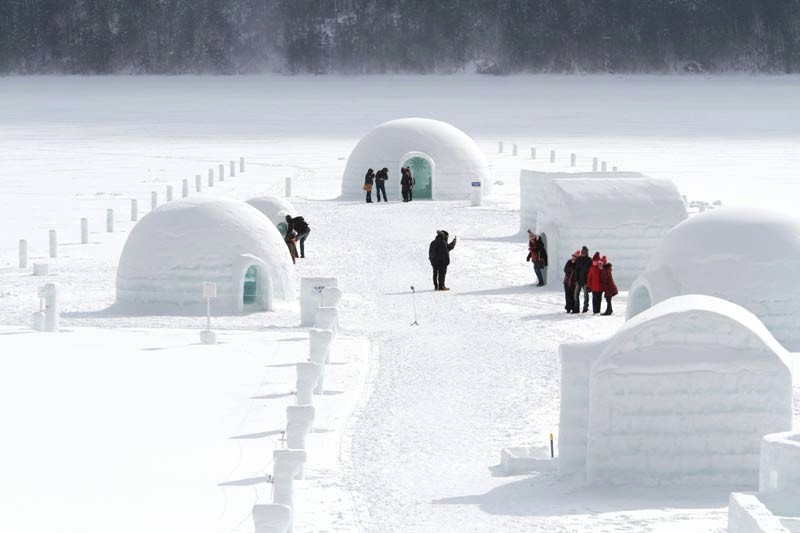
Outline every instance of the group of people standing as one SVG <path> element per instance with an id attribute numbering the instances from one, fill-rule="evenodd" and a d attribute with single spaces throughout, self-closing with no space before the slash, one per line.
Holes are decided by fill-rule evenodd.
<path id="1" fill-rule="evenodd" d="M 601 314 L 607 316 L 613 314 L 612 303 L 612 298 L 618 294 L 618 289 L 614 281 L 612 271 L 612 264 L 597 251 L 590 259 L 588 247 L 584 246 L 579 250 L 574 252 L 564 267 L 565 312 L 575 314 L 588 312 L 589 302 L 589 292 L 592 296 L 592 308 L 593 314 L 600 314 L 604 296 L 607 304 L 606 310 Z M 583 296 L 583 305 L 581 311 L 580 300 L 581 293 Z"/>
<path id="2" fill-rule="evenodd" d="M 372 168 L 368 169 L 365 178 L 363 189 L 366 193 L 366 203 L 372 203 L 372 191 L 375 187 L 377 191 L 377 202 L 380 203 L 382 194 L 384 202 L 388 203 L 385 187 L 385 183 L 388 179 L 388 168 L 384 167 L 376 173 Z M 413 189 L 415 182 L 413 175 L 409 167 L 403 167 L 401 170 L 401 191 L 404 203 L 412 201 Z"/>

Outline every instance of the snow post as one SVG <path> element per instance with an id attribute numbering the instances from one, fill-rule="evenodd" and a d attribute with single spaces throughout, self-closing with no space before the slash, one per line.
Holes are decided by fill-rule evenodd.
<path id="1" fill-rule="evenodd" d="M 166 202 L 171 202 L 173 199 L 173 188 L 171 185 L 167 185 L 166 190 Z"/>
<path id="2" fill-rule="evenodd" d="M 536 149 L 535 147 L 531 147 L 530 152 L 531 150 L 531 159 L 536 159 Z"/>
<path id="3" fill-rule="evenodd" d="M 19 239 L 19 268 L 23 269 L 27 268 L 28 262 L 27 241 L 23 239 Z"/>
<path id="4" fill-rule="evenodd" d="M 598 159 L 597 157 L 593 157 L 592 168 L 592 172 L 597 172 L 598 170 Z"/>
<path id="5" fill-rule="evenodd" d="M 58 256 L 57 249 L 57 235 L 56 230 L 49 230 L 49 258 L 55 258 Z"/>
<path id="6" fill-rule="evenodd" d="M 49 274 L 49 263 L 38 263 L 34 262 L 33 265 L 33 273 L 32 271 L 33 276 L 45 276 Z"/>
<path id="7" fill-rule="evenodd" d="M 293 507 L 293 483 L 294 479 L 303 479 L 304 475 L 303 471 L 304 465 L 307 460 L 307 455 L 304 450 L 288 449 L 273 450 L 273 503 Z M 291 522 L 289 530 L 291 532 Z"/>
<path id="8" fill-rule="evenodd" d="M 324 330 L 313 328 L 309 330 L 309 361 L 319 365 L 321 372 L 316 384 L 314 391 L 314 395 L 320 395 L 324 393 L 325 364 L 329 363 L 331 346 L 333 339 L 333 332 L 329 330 Z"/>
<path id="9" fill-rule="evenodd" d="M 513 156 L 517 156 L 518 152 L 518 147 L 516 143 L 512 144 L 512 154 Z"/>
<path id="10" fill-rule="evenodd" d="M 208 186 L 213 188 L 214 184 L 214 173 L 213 168 L 209 168 L 208 171 Z"/>
<path id="11" fill-rule="evenodd" d="M 498 153 L 503 153 L 504 150 L 503 141 L 499 141 L 498 144 Z"/>
<path id="12" fill-rule="evenodd" d="M 195 176 L 195 186 L 196 192 L 201 192 L 202 190 L 202 183 L 201 174 L 200 176 L 199 174 Z"/>
<path id="13" fill-rule="evenodd" d="M 253 506 L 252 511 L 252 516 L 256 533 L 288 533 L 292 525 L 292 508 L 286 505 L 280 504 L 258 504 Z"/>
<path id="14" fill-rule="evenodd" d="M 81 244 L 88 244 L 89 240 L 88 222 L 88 218 L 81 218 Z"/>
<path id="15" fill-rule="evenodd" d="M 182 184 L 182 197 L 184 198 L 188 197 L 189 193 L 188 179 L 183 179 Z"/>
<path id="16" fill-rule="evenodd" d="M 606 172 L 607 170 L 607 163 L 606 161 L 602 161 L 601 166 L 601 170 L 602 172 Z"/>
<path id="17" fill-rule="evenodd" d="M 151 191 L 151 210 L 155 210 L 157 208 L 158 204 L 158 195 L 156 191 Z"/>
<path id="18" fill-rule="evenodd" d="M 299 362 L 296 366 L 297 375 L 296 388 L 296 401 L 297 405 L 313 405 L 313 393 L 322 375 L 322 366 L 315 362 Z"/>
<path id="19" fill-rule="evenodd" d="M 138 219 L 138 201 L 135 199 L 131 199 L 131 204 L 130 209 L 131 213 L 130 216 L 130 220 L 135 223 Z"/>
<path id="20" fill-rule="evenodd" d="M 291 185 L 291 177 L 286 177 L 285 180 L 285 197 L 290 198 L 292 194 Z"/>
<path id="21" fill-rule="evenodd" d="M 106 219 L 107 233 L 108 231 L 110 233 L 114 231 L 114 213 L 113 209 L 107 209 L 107 215 Z"/>
<path id="22" fill-rule="evenodd" d="M 232 177 L 236 176 L 235 175 L 235 163 L 232 159 L 229 163 L 230 167 L 230 171 L 229 175 Z"/>
<path id="23" fill-rule="evenodd" d="M 219 178 L 218 178 L 220 182 L 224 181 L 225 176 L 224 171 L 224 165 L 222 164 L 220 164 L 218 168 L 219 172 Z"/>
<path id="24" fill-rule="evenodd" d="M 575 167 L 576 165 L 576 155 L 575 153 L 571 153 L 570 156 L 570 165 L 571 167 Z"/>
<path id="25" fill-rule="evenodd" d="M 334 339 L 338 332 L 338 309 L 335 307 L 319 307 L 317 311 L 317 318 L 314 327 L 320 329 L 329 330 L 333 332 Z"/>
<path id="26" fill-rule="evenodd" d="M 240 157 L 239 164 L 239 169 L 240 173 L 244 173 L 245 171 L 245 159 L 244 157 Z"/>
<path id="27" fill-rule="evenodd" d="M 550 163 L 555 163 L 556 159 L 556 152 L 553 150 L 551 150 L 550 153 Z"/>
<path id="28" fill-rule="evenodd" d="M 315 414 L 315 407 L 308 405 L 291 405 L 286 407 L 287 419 L 286 433 L 287 443 L 287 448 L 292 449 L 305 450 L 306 446 L 306 438 L 308 433 L 313 430 L 313 425 Z"/>

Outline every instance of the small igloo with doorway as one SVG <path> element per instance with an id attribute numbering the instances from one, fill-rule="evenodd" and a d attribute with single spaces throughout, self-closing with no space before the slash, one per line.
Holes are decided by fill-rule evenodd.
<path id="1" fill-rule="evenodd" d="M 116 278 L 117 304 L 134 312 L 194 314 L 204 313 L 203 282 L 214 282 L 217 286 L 217 296 L 211 304 L 214 314 L 230 314 L 273 309 L 273 300 L 294 301 L 294 276 L 287 247 L 275 226 L 257 210 L 246 203 L 230 199 L 190 198 L 164 204 L 146 215 L 133 227 L 121 254 Z"/>
<path id="2" fill-rule="evenodd" d="M 561 344 L 561 400 L 559 450 L 559 467 L 563 474 L 577 474 L 590 483 L 665 486 L 720 486 L 729 488 L 758 486 L 760 438 L 768 433 L 792 429 L 792 379 L 788 354 L 754 314 L 735 304 L 711 296 L 691 295 L 667 299 L 629 321 L 614 335 L 604 341 Z"/>
<path id="3" fill-rule="evenodd" d="M 387 193 L 395 199 L 400 197 L 400 169 L 409 166 L 415 179 L 412 199 L 459 200 L 469 200 L 473 183 L 479 181 L 483 195 L 491 188 L 489 166 L 485 156 L 473 139 L 457 128 L 445 122 L 421 118 L 405 118 L 390 121 L 377 126 L 359 141 L 348 158 L 342 181 L 342 198 L 362 198 L 365 174 L 370 167 L 376 171 L 386 167 L 389 171 L 389 180 L 386 184 Z"/>
<path id="4" fill-rule="evenodd" d="M 672 229 L 654 250 L 644 271 L 630 287 L 627 315 L 629 319 L 661 301 L 682 294 L 704 294 L 719 297 L 741 305 L 756 315 L 784 347 L 791 351 L 800 351 L 800 285 L 796 278 L 800 268 L 800 219 L 756 208 L 725 207 L 694 216 Z"/>
<path id="5" fill-rule="evenodd" d="M 664 236 L 677 224 L 685 220 L 688 215 L 682 199 L 675 185 L 669 180 L 650 178 L 634 173 L 585 173 L 572 175 L 561 173 L 554 176 L 541 173 L 541 187 L 536 189 L 536 233 L 542 236 L 549 256 L 549 268 L 559 273 L 573 252 L 585 244 L 592 252 L 599 251 L 614 265 L 614 277 L 621 290 L 625 290 L 644 269 L 650 255 Z M 535 200 L 522 198 L 523 203 Z"/>

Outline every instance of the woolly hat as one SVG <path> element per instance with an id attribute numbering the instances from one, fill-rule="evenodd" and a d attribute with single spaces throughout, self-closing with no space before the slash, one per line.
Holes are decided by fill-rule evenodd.
<path id="1" fill-rule="evenodd" d="M 576 250 L 572 255 L 573 258 L 579 257 L 581 252 L 580 250 Z"/>
<path id="2" fill-rule="evenodd" d="M 600 252 L 595 252 L 592 259 L 595 260 L 600 260 Z"/>

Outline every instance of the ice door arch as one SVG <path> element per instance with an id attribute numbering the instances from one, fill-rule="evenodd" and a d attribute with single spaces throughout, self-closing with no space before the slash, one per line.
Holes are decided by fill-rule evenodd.
<path id="1" fill-rule="evenodd" d="M 413 190 L 413 199 L 434 199 L 433 191 L 435 176 L 435 166 L 431 157 L 424 153 L 420 152 L 410 152 L 401 159 L 401 168 L 405 167 L 409 167 L 412 173 L 415 183 Z"/>
<path id="2" fill-rule="evenodd" d="M 239 275 L 237 306 L 240 311 L 245 312 L 252 312 L 268 310 L 272 310 L 273 306 L 272 301 L 272 281 L 265 264 L 260 261 L 256 262 L 252 260 L 243 262 Z"/>

